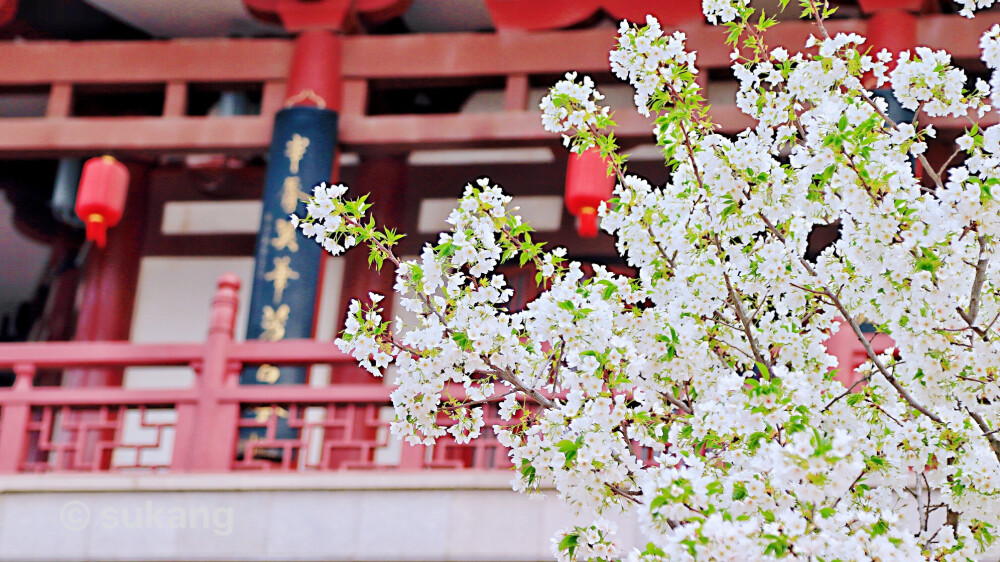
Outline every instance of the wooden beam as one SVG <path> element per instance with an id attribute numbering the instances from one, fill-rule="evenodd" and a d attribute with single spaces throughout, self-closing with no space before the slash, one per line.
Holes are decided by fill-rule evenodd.
<path id="1" fill-rule="evenodd" d="M 203 355 L 204 345 L 200 343 L 186 344 L 134 344 L 127 342 L 32 342 L 28 343 L 5 344 L 0 359 L 0 367 L 10 368 L 18 364 L 29 364 L 39 368 L 74 366 L 123 366 L 146 365 L 185 365 L 198 361 Z"/>
<path id="2" fill-rule="evenodd" d="M 0 60 L 4 60 L 4 71 L 0 76 L 0 85 L 33 85 L 57 82 L 107 84 L 163 83 L 170 81 L 205 82 L 261 82 L 286 78 L 292 49 L 291 41 L 284 39 L 183 39 L 166 41 L 114 42 L 31 42 L 0 44 Z M 615 31 L 607 29 L 514 34 L 453 33 L 347 37 L 344 41 L 343 74 L 345 78 L 392 79 L 560 73 L 570 69 L 586 72 L 608 72 L 608 53 L 615 43 Z M 972 20 L 953 15 L 923 16 L 918 21 L 918 43 L 936 48 L 948 48 L 956 59 L 979 58 L 978 35 L 1000 21 L 1000 13 L 987 12 Z M 689 48 L 698 51 L 698 65 L 715 68 L 728 66 L 730 49 L 723 44 L 724 31 L 704 23 L 679 27 L 687 35 Z M 797 49 L 816 28 L 807 22 L 785 22 L 768 32 L 768 44 Z M 831 32 L 865 32 L 865 20 L 833 20 L 827 25 Z"/>
<path id="3" fill-rule="evenodd" d="M 208 117 L 157 118 L 151 117 L 35 119 L 31 118 L 0 119 L 0 158 L 59 157 L 113 151 L 118 154 L 151 155 L 172 153 L 221 152 L 234 155 L 261 154 L 266 150 L 270 139 L 273 115 L 222 118 Z M 418 115 L 343 116 L 340 140 L 343 149 L 365 153 L 422 149 L 486 146 L 509 146 L 558 142 L 559 137 L 543 130 L 538 112 L 526 110 L 489 113 Z M 652 141 L 652 121 L 625 107 L 615 116 L 619 124 L 615 136 L 637 142 Z M 711 107 L 710 114 L 723 133 L 736 133 L 754 124 L 733 104 L 719 104 Z M 968 123 L 954 118 L 929 119 L 939 130 L 962 129 Z M 983 126 L 996 124 L 996 116 L 992 114 L 979 122 Z"/>
<path id="4" fill-rule="evenodd" d="M 36 118 L 18 118 L 0 119 L 0 157 L 42 157 L 84 155 L 113 150 L 117 153 L 144 154 L 207 152 L 246 153 L 261 153 L 269 142 L 273 116 L 243 116 L 238 117 L 119 117 L 46 119 Z"/>
<path id="5" fill-rule="evenodd" d="M 527 74 L 512 74 L 507 77 L 504 96 L 504 109 L 508 111 L 521 111 L 527 109 L 527 105 L 529 93 L 529 80 Z"/>
<path id="6" fill-rule="evenodd" d="M 24 42 L 0 44 L 0 59 L 5 63 L 0 78 L 1 85 L 35 85 L 55 82 L 101 84 L 163 83 L 170 81 L 203 82 L 262 82 L 273 79 L 285 79 L 293 45 L 286 39 L 183 39 L 167 41 Z"/>
<path id="7" fill-rule="evenodd" d="M 50 85 L 51 95 L 46 118 L 0 118 L 0 158 L 83 155 L 112 150 L 117 153 L 140 154 L 219 152 L 234 154 L 262 154 L 268 145 L 274 111 L 279 110 L 292 49 L 291 41 L 281 39 L 196 39 L 167 41 L 73 43 L 35 42 L 0 45 L 0 60 L 5 61 L 0 86 Z M 537 112 L 522 105 L 525 83 L 533 76 L 553 76 L 570 69 L 590 73 L 608 73 L 608 51 L 614 44 L 614 30 L 600 29 L 516 34 L 483 34 L 467 33 L 345 37 L 342 70 L 347 85 L 340 140 L 346 149 L 364 152 L 464 146 L 503 146 L 559 142 L 557 137 L 542 130 Z M 508 80 L 505 109 L 494 113 L 414 115 L 365 115 L 368 80 L 421 81 L 473 81 L 496 75 Z M 169 84 L 164 117 L 77 118 L 70 115 L 73 86 L 80 84 Z M 216 83 L 239 82 L 264 83 L 264 105 L 260 116 L 230 117 L 183 117 L 183 87 L 198 82 Z M 937 48 L 947 47 L 958 61 L 979 58 L 978 35 L 1000 21 L 999 13 L 986 13 L 972 20 L 952 15 L 924 16 L 918 22 L 917 43 Z M 721 68 L 729 66 L 729 51 L 718 28 L 702 24 L 682 26 L 702 68 Z M 785 22 L 768 33 L 768 44 L 797 50 L 816 29 L 807 22 Z M 650 139 L 651 123 L 628 108 L 618 108 L 619 138 Z M 735 132 L 753 124 L 731 104 L 716 104 L 711 113 L 724 132 Z M 834 20 L 828 26 L 831 32 L 865 32 L 865 20 Z M 964 127 L 958 120 L 930 120 L 941 129 Z"/>
<path id="8" fill-rule="evenodd" d="M 186 83 L 182 81 L 173 80 L 166 83 L 165 94 L 165 99 L 162 113 L 163 117 L 182 117 L 186 114 L 188 89 Z"/>
<path id="9" fill-rule="evenodd" d="M 981 35 L 993 26 L 1000 23 L 1000 13 L 994 12 L 983 12 L 971 20 L 960 16 L 950 15 L 922 16 L 917 18 L 917 44 L 935 49 L 946 49 L 955 60 L 979 60 L 981 56 L 979 42 Z"/>
<path id="10" fill-rule="evenodd" d="M 558 142 L 559 137 L 542 129 L 540 112 L 534 110 L 485 113 L 417 115 L 344 116 L 340 141 L 349 150 L 364 151 L 376 148 L 418 147 L 426 149 L 466 146 L 521 143 Z M 616 136 L 623 138 L 647 138 L 652 141 L 653 119 L 641 116 L 634 109 L 622 108 L 615 116 L 617 124 Z M 735 104 L 712 106 L 710 114 L 716 122 L 722 124 L 721 132 L 734 133 L 753 125 L 754 121 L 743 114 Z"/>
<path id="11" fill-rule="evenodd" d="M 53 83 L 51 86 L 46 111 L 46 117 L 51 118 L 61 118 L 68 117 L 72 108 L 72 104 L 73 88 L 71 84 L 63 83 Z"/>

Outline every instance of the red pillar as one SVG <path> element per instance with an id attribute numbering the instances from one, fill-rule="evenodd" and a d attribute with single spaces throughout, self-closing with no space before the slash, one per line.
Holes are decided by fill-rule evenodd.
<path id="1" fill-rule="evenodd" d="M 12 21 L 16 15 L 18 6 L 18 0 L 0 0 L 0 27 L 4 26 Z"/>
<path id="2" fill-rule="evenodd" d="M 341 69 L 342 59 L 342 38 L 337 32 L 325 29 L 307 29 L 300 32 L 296 38 L 286 91 L 286 106 L 310 105 L 339 112 L 342 106 L 343 88 Z M 329 182 L 334 183 L 339 180 L 339 158 L 334 157 Z M 322 288 L 327 254 L 322 252 L 317 288 Z M 315 337 L 318 318 L 320 295 L 317 293 L 311 333 Z M 309 186 L 303 186 L 310 195 Z"/>
<path id="3" fill-rule="evenodd" d="M 367 157 L 361 160 L 356 185 L 351 188 L 355 198 L 368 192 L 368 200 L 372 205 L 371 212 L 380 228 L 394 228 L 401 231 L 407 183 L 407 165 L 405 157 L 401 155 Z M 338 335 L 343 328 L 347 310 L 351 301 L 358 298 L 367 303 L 369 291 L 387 296 L 382 302 L 383 319 L 391 318 L 395 269 L 387 261 L 379 273 L 367 262 L 367 247 L 353 249 L 345 254 L 344 274 L 336 327 Z M 356 365 L 346 365 L 335 365 L 331 374 L 331 383 L 382 383 Z"/>
<path id="4" fill-rule="evenodd" d="M 107 247 L 101 249 L 91 245 L 82 273 L 81 296 L 75 337 L 76 341 L 123 341 L 129 339 L 138 278 L 143 236 L 147 214 L 147 178 L 145 166 L 129 165 L 130 183 L 127 203 L 121 223 L 108 231 Z M 123 374 L 121 369 L 80 369 L 65 372 L 63 386 L 121 386 Z"/>
<path id="5" fill-rule="evenodd" d="M 871 2 L 865 6 L 871 14 L 866 23 L 865 35 L 867 39 L 864 47 L 871 48 L 871 56 L 875 57 L 882 49 L 886 49 L 893 53 L 893 58 L 888 64 L 889 72 L 896 67 L 896 56 L 900 51 L 911 50 L 917 43 L 917 16 L 912 12 L 893 6 L 883 6 L 876 2 Z M 862 79 L 864 86 L 869 89 L 875 88 L 875 78 L 873 74 L 867 72 Z M 885 83 L 880 88 L 891 88 L 891 84 Z"/>
<path id="6" fill-rule="evenodd" d="M 917 43 L 917 15 L 901 9 L 889 9 L 875 12 L 867 21 L 867 45 L 873 48 L 873 55 L 884 48 L 895 54 L 889 68 L 895 67 L 895 55 L 902 51 L 911 50 Z"/>
<path id="7" fill-rule="evenodd" d="M 315 105 L 338 112 L 342 104 L 342 78 L 341 74 L 342 44 L 341 37 L 333 31 L 322 29 L 310 29 L 301 32 L 296 38 L 286 92 L 286 105 Z M 310 91 L 315 97 L 309 96 Z"/>

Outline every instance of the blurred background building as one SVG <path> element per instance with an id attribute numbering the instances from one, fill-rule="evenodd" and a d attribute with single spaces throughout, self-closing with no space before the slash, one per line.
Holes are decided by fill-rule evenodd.
<path id="1" fill-rule="evenodd" d="M 721 31 L 704 23 L 697 0 L 0 0 L 0 342 L 0 428 L 0 560 L 169 559 L 540 559 L 549 557 L 548 536 L 571 521 L 553 499 L 533 502 L 509 491 L 510 469 L 503 449 L 488 436 L 474 444 L 410 448 L 387 438 L 389 386 L 354 367 L 330 344 L 350 299 L 392 290 L 392 272 L 372 273 L 362 250 L 329 259 L 280 223 L 315 182 L 333 179 L 369 195 L 379 221 L 407 233 L 401 252 L 413 256 L 445 226 L 444 219 L 466 184 L 486 175 L 505 188 L 543 240 L 569 248 L 570 256 L 626 271 L 609 236 L 581 237 L 564 201 L 568 157 L 558 138 L 542 131 L 537 106 L 546 89 L 570 69 L 594 76 L 613 108 L 632 171 L 660 184 L 668 177 L 647 120 L 630 110 L 632 93 L 609 74 L 608 59 L 618 21 L 656 14 L 667 29 L 683 29 L 698 58 L 713 118 L 730 134 L 753 124 L 734 107 L 735 85 Z M 978 36 L 1000 19 L 995 11 L 967 21 L 949 0 L 843 0 L 830 27 L 869 35 L 875 44 L 900 50 L 919 45 L 950 49 L 972 82 L 987 75 L 978 53 Z M 102 249 L 85 240 L 83 223 L 73 210 L 84 160 L 110 154 L 128 168 L 128 192 L 123 215 Z M 813 29 L 791 13 L 768 42 L 797 49 Z M 938 140 L 928 153 L 939 164 L 967 122 L 937 118 Z M 535 292 L 533 276 L 506 268 L 520 307 Z M 837 234 L 833 228 L 816 234 L 814 250 Z M 634 526 L 624 524 L 623 542 L 637 541 Z M 754 3 L 775 12 L 777 0 Z"/>

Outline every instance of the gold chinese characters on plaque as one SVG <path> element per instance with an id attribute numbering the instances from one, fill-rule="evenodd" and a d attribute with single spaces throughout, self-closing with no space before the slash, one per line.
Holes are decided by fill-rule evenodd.
<path id="1" fill-rule="evenodd" d="M 290 307 L 286 304 L 282 304 L 276 309 L 266 305 L 263 308 L 263 315 L 261 321 L 261 327 L 263 331 L 259 337 L 260 340 L 269 341 L 279 341 L 285 338 L 286 326 L 290 313 Z"/>
<path id="2" fill-rule="evenodd" d="M 303 158 L 310 143 L 309 137 L 304 137 L 298 134 L 293 134 L 292 138 L 286 142 L 286 149 L 285 154 L 288 158 L 290 163 L 289 168 L 290 173 L 298 175 L 300 163 Z"/>
<path id="3" fill-rule="evenodd" d="M 300 179 L 296 176 L 287 176 L 284 181 L 282 190 L 281 205 L 282 210 L 287 213 L 291 213 L 295 211 L 300 201 L 308 199 L 308 195 L 302 191 Z"/>
<path id="4" fill-rule="evenodd" d="M 277 257 L 273 259 L 274 269 L 266 273 L 264 277 L 265 280 L 273 283 L 274 287 L 274 302 L 278 303 L 282 300 L 283 292 L 287 288 L 289 280 L 296 280 L 300 278 L 299 273 L 293 270 L 290 265 L 291 257 Z"/>
<path id="5" fill-rule="evenodd" d="M 276 219 L 275 226 L 276 236 L 271 239 L 270 244 L 277 250 L 287 250 L 291 252 L 297 252 L 299 248 L 296 237 L 296 231 L 291 222 L 285 219 Z"/>

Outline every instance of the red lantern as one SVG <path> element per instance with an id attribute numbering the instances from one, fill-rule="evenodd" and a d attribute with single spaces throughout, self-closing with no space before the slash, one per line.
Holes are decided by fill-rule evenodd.
<path id="1" fill-rule="evenodd" d="M 98 247 L 103 248 L 106 242 L 106 230 L 119 222 L 123 212 L 129 181 L 129 174 L 126 166 L 109 155 L 90 159 L 83 165 L 75 209 L 78 216 L 86 225 L 86 235 L 88 240 L 95 241 Z"/>
<path id="2" fill-rule="evenodd" d="M 577 230 L 581 237 L 596 237 L 598 231 L 597 210 L 601 203 L 611 198 L 615 183 L 615 176 L 608 174 L 608 161 L 602 157 L 598 149 L 592 147 L 579 155 L 570 153 L 566 177 L 565 203 L 568 209 L 578 219 Z"/>

